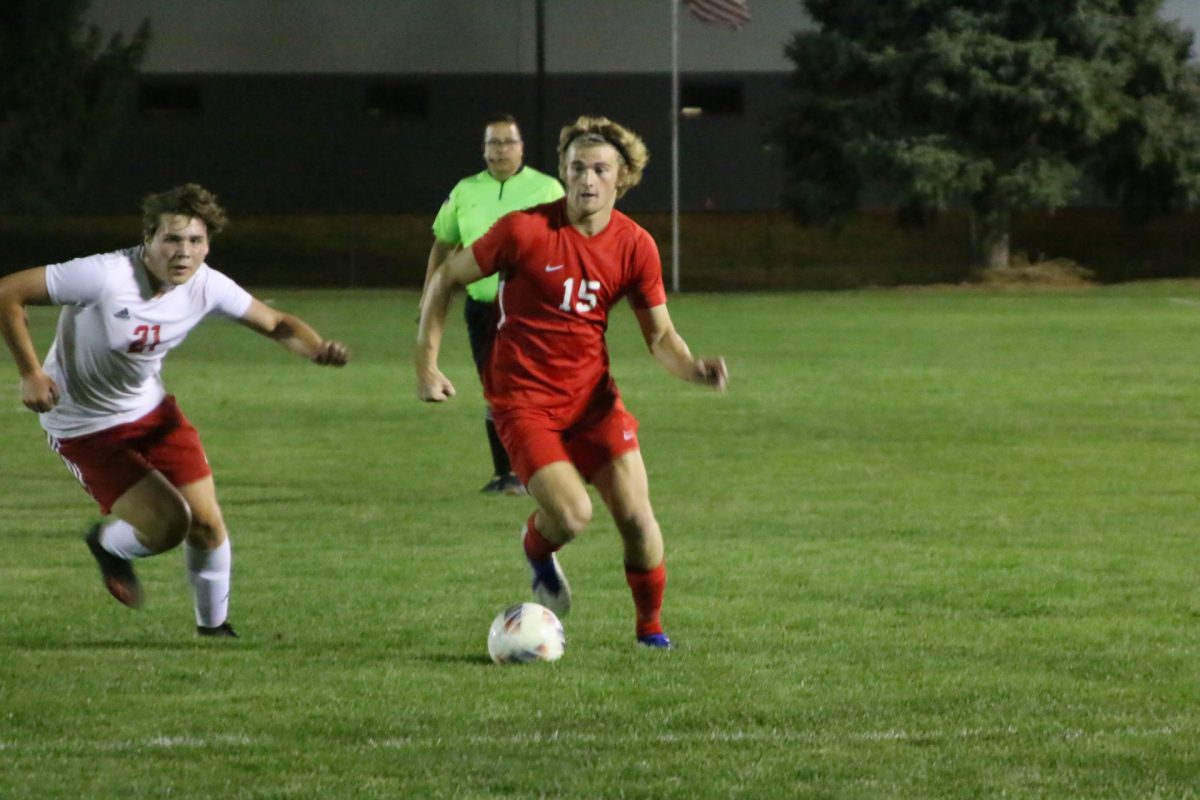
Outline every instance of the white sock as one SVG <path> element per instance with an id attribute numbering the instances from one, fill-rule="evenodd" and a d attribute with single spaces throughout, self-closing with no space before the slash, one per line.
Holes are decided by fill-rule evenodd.
<path id="1" fill-rule="evenodd" d="M 121 519 L 114 519 L 103 526 L 100 533 L 99 540 L 101 547 L 108 552 L 122 559 L 129 560 L 147 557 L 156 554 L 137 539 L 136 530 L 133 526 Z"/>
<path id="2" fill-rule="evenodd" d="M 212 550 L 199 549 L 185 542 L 185 558 L 188 581 L 192 587 L 197 625 L 205 627 L 217 627 L 224 623 L 227 617 L 231 578 L 231 547 L 228 538 L 221 545 Z"/>

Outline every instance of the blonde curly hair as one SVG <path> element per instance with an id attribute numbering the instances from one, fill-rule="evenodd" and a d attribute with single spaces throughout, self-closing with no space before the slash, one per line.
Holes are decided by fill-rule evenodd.
<path id="1" fill-rule="evenodd" d="M 643 141 L 636 133 L 605 117 L 580 116 L 574 123 L 561 128 L 558 147 L 559 159 L 559 176 L 563 183 L 567 183 L 567 171 L 566 154 L 572 144 L 590 145 L 609 144 L 617 151 L 620 161 L 620 171 L 617 184 L 617 198 L 622 197 L 627 191 L 640 183 L 644 169 L 649 160 L 649 153 Z"/>

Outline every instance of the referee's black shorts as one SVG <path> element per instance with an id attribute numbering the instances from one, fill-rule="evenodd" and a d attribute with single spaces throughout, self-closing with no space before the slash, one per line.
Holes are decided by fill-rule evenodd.
<path id="1" fill-rule="evenodd" d="M 478 372 L 482 373 L 494 338 L 498 315 L 498 308 L 495 302 L 481 302 L 467 295 L 464 308 L 464 314 L 473 358 Z"/>

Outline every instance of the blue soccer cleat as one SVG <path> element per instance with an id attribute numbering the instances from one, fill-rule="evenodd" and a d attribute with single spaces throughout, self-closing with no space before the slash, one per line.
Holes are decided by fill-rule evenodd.
<path id="1" fill-rule="evenodd" d="M 555 556 L 551 555 L 546 561 L 536 563 L 529 561 L 532 577 L 531 588 L 539 603 L 549 609 L 560 618 L 564 617 L 569 613 L 571 606 L 571 591 L 566 578 Z"/>
<path id="2" fill-rule="evenodd" d="M 673 645 L 668 637 L 665 633 L 655 633 L 644 636 L 638 638 L 638 643 L 643 646 L 660 649 L 673 649 Z"/>

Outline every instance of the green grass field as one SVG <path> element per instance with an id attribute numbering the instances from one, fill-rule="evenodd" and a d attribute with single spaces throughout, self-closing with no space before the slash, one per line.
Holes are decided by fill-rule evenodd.
<path id="1" fill-rule="evenodd" d="M 107 598 L 79 536 L 96 513 L 19 403 L 12 370 L 0 388 L 0 798 L 1200 798 L 1200 508 L 1200 285 L 1167 282 L 1062 292 L 884 291 L 825 294 L 685 295 L 672 300 L 673 318 L 696 352 L 728 357 L 732 390 L 722 397 L 675 381 L 646 356 L 627 308 L 614 314 L 609 335 L 616 376 L 639 420 L 654 504 L 666 536 L 671 577 L 664 619 L 678 649 L 668 653 L 636 649 L 616 533 L 603 513 L 562 558 L 576 592 L 565 657 L 556 664 L 498 668 L 487 660 L 484 638 L 493 615 L 529 591 L 517 533 L 531 502 L 479 495 L 488 471 L 479 397 L 460 324 L 454 325 L 442 364 L 461 394 L 443 407 L 416 402 L 408 359 L 416 301 L 414 293 L 264 292 L 264 296 L 350 344 L 358 359 L 343 371 L 316 369 L 232 324 L 210 321 L 167 361 L 166 380 L 204 436 L 234 543 L 234 641 L 196 640 L 179 553 L 140 563 L 148 605 L 135 613 Z M 43 349 L 52 335 L 53 313 L 39 308 L 32 318 Z"/>

